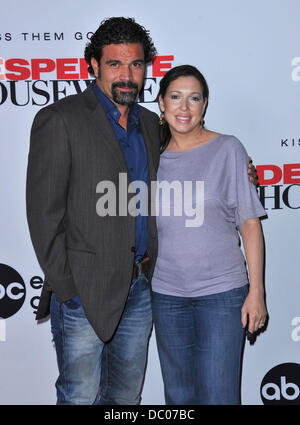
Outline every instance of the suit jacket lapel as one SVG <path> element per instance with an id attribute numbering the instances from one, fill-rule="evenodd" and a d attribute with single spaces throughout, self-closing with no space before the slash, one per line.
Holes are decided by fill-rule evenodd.
<path id="1" fill-rule="evenodd" d="M 144 117 L 144 113 L 140 113 L 140 124 L 144 139 L 147 151 L 148 159 L 149 173 L 149 177 L 150 181 L 155 180 L 156 180 L 156 174 L 153 159 L 152 153 L 153 139 L 158 136 L 153 132 L 151 127 L 147 122 Z"/>
<path id="2" fill-rule="evenodd" d="M 84 94 L 87 106 L 89 107 L 90 111 L 91 128 L 95 130 L 95 137 L 99 138 L 99 142 L 106 144 L 107 148 L 111 150 L 116 160 L 119 164 L 121 172 L 128 172 L 127 165 L 121 148 L 119 142 L 107 117 L 100 103 L 96 97 L 91 87 L 88 87 L 83 94 Z M 151 127 L 147 122 L 142 109 L 141 108 L 140 119 L 140 124 L 146 146 L 148 158 L 149 172 L 149 176 L 150 180 L 156 180 L 156 173 L 153 160 L 152 152 L 153 140 L 158 135 L 153 132 Z"/>
<path id="3" fill-rule="evenodd" d="M 104 143 L 106 146 L 112 153 L 115 159 L 119 164 L 120 168 L 120 172 L 128 172 L 127 165 L 121 148 L 119 142 L 111 125 L 100 103 L 93 92 L 92 88 L 88 87 L 84 94 L 86 94 L 86 102 L 91 111 L 90 116 L 91 125 L 91 129 L 95 131 L 95 138 L 99 139 L 99 143 Z"/>

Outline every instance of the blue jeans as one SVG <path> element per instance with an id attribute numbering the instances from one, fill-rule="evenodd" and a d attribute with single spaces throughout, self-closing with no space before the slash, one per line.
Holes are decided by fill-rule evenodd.
<path id="1" fill-rule="evenodd" d="M 193 298 L 189 298 L 165 295 L 157 293 L 152 293 L 152 307 L 156 338 L 164 385 L 166 405 L 211 405 L 233 405 L 240 404 L 239 389 L 240 367 L 244 336 L 244 330 L 241 323 L 241 309 L 248 292 L 248 285 L 221 293 Z"/>
<path id="2" fill-rule="evenodd" d="M 56 350 L 59 372 L 59 376 L 56 382 L 57 396 L 57 404 L 110 404 L 114 405 L 129 404 L 139 404 L 141 399 L 141 392 L 146 364 L 148 342 L 152 325 L 152 319 L 149 283 L 144 274 L 132 281 L 129 294 L 121 320 L 114 336 L 108 343 L 103 343 L 95 333 L 87 319 L 80 303 L 76 303 L 74 299 L 62 303 L 58 303 L 53 293 L 51 301 L 51 326 Z"/>

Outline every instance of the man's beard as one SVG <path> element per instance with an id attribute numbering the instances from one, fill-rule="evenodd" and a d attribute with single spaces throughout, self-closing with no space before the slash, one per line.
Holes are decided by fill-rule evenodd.
<path id="1" fill-rule="evenodd" d="M 136 99 L 138 92 L 138 86 L 137 84 L 130 81 L 126 82 L 118 81 L 120 82 L 116 82 L 112 83 L 111 92 L 112 90 L 112 96 L 115 103 L 122 105 L 126 105 L 128 106 L 134 103 Z M 130 88 L 134 89 L 133 91 L 129 92 L 123 92 L 118 90 L 118 88 Z"/>

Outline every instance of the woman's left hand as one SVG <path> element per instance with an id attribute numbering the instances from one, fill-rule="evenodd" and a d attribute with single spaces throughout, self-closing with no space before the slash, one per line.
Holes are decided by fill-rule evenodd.
<path id="1" fill-rule="evenodd" d="M 259 290 L 252 290 L 250 289 L 249 293 L 245 301 L 241 311 L 241 318 L 242 324 L 244 328 L 248 325 L 248 331 L 252 333 L 256 332 L 256 331 L 264 326 L 266 321 L 267 313 L 265 305 L 264 300 L 263 292 Z"/>

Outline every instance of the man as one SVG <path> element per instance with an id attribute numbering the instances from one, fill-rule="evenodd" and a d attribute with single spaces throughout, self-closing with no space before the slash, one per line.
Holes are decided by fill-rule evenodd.
<path id="1" fill-rule="evenodd" d="M 57 355 L 59 377 L 56 383 L 58 404 L 139 404 L 145 369 L 148 341 L 152 324 L 149 284 L 157 255 L 157 243 L 155 217 L 117 213 L 124 195 L 119 187 L 119 174 L 125 175 L 127 184 L 137 180 L 147 183 L 156 179 L 159 156 L 158 120 L 157 115 L 137 105 L 135 100 L 143 84 L 146 64 L 151 61 L 156 52 L 148 32 L 132 19 L 112 18 L 102 22 L 84 53 L 90 71 L 97 79 L 81 94 L 67 97 L 39 111 L 32 126 L 27 179 L 27 216 L 33 244 L 46 281 L 42 293 L 37 318 L 44 317 L 43 310 L 47 303 L 47 294 L 51 296 L 51 323 Z M 103 216 L 95 209 L 100 196 L 96 186 L 103 181 L 111 181 L 117 189 L 116 216 Z"/>

